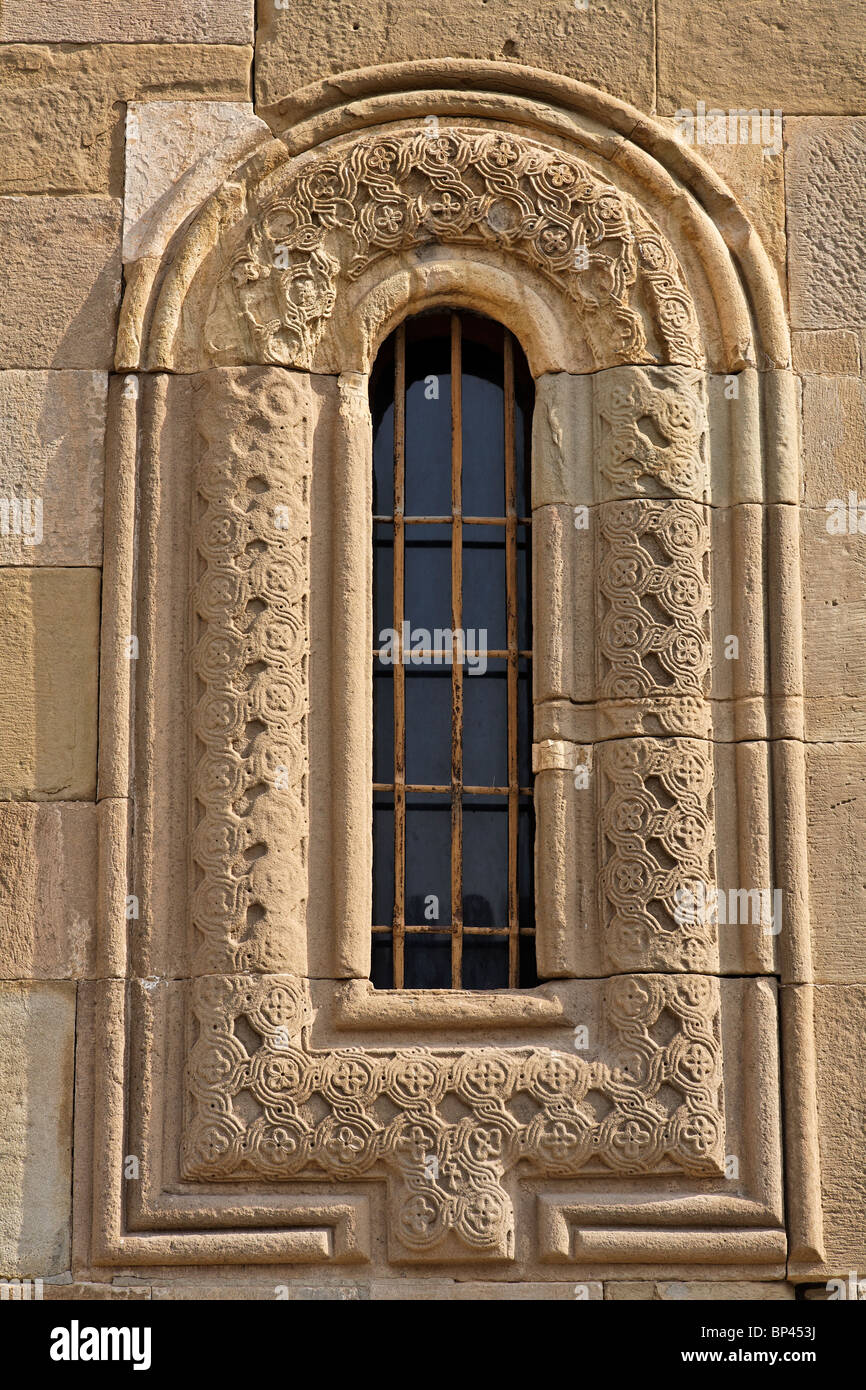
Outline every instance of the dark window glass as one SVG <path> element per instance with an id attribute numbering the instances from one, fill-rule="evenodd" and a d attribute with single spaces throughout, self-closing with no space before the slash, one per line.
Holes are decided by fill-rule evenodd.
<path id="1" fill-rule="evenodd" d="M 403 323 L 381 349 L 370 384 L 373 423 L 374 665 L 374 799 L 373 982 L 380 987 L 493 989 L 535 985 L 531 763 L 531 544 L 529 454 L 533 384 L 519 344 L 498 323 L 465 313 L 430 313 Z"/>

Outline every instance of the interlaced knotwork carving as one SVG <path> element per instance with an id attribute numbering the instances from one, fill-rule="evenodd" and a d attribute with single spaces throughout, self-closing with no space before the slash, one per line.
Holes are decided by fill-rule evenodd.
<path id="1" fill-rule="evenodd" d="M 520 1162 L 535 1176 L 576 1175 L 583 1172 L 720 1174 L 724 1160 L 718 980 L 699 975 L 631 976 L 610 979 L 604 986 L 604 1043 L 617 1061 L 612 1064 L 549 1048 L 369 1049 L 312 1050 L 309 1041 L 311 1010 L 306 982 L 291 976 L 211 977 L 194 982 L 193 1008 L 200 1030 L 188 1061 L 190 1111 L 183 1152 L 185 1177 L 210 1180 L 313 1177 L 354 1180 L 381 1175 L 396 1181 L 389 1206 L 393 1237 L 406 1252 L 422 1255 L 452 1235 L 475 1251 L 511 1253 L 514 1214 L 502 1178 Z M 443 1111 L 450 1097 L 460 1104 L 461 1119 L 447 1119 Z"/>
<path id="2" fill-rule="evenodd" d="M 240 382 L 221 372 L 216 382 L 207 374 L 196 381 L 195 413 L 200 445 L 196 466 L 195 579 L 193 594 L 193 806 L 192 857 L 195 882 L 191 916 L 198 935 L 196 964 L 200 970 L 278 969 L 287 963 L 283 942 L 305 918 L 307 886 L 307 722 L 309 477 L 307 448 L 288 458 L 282 439 L 286 416 L 298 413 L 288 384 L 247 371 Z"/>
<path id="3" fill-rule="evenodd" d="M 661 739 L 621 739 L 599 746 L 596 756 L 599 773 L 601 892 L 601 910 L 605 933 L 604 948 L 609 964 L 618 969 L 710 970 L 718 968 L 715 925 L 698 913 L 693 921 L 683 921 L 677 890 L 697 892 L 696 883 L 709 888 L 714 881 L 713 762 L 711 742 L 682 738 Z"/>
<path id="4" fill-rule="evenodd" d="M 623 497 L 639 493 L 685 497 L 705 501 L 709 486 L 706 390 L 702 374 L 686 368 L 646 369 L 630 367 L 599 374 L 595 379 L 595 405 L 601 428 L 597 463 L 602 476 L 612 484 L 616 494 Z"/>
<path id="5" fill-rule="evenodd" d="M 528 264 L 558 286 L 573 304 L 599 364 L 658 362 L 698 366 L 704 361 L 695 309 L 680 266 L 666 238 L 632 198 L 578 158 L 519 135 L 454 126 L 438 133 L 410 131 L 362 136 L 316 157 L 292 161 L 277 192 L 273 186 L 229 245 L 206 332 L 207 349 L 219 362 L 226 303 L 233 304 L 247 330 L 249 360 L 309 368 L 326 324 L 334 310 L 339 276 L 356 280 L 377 258 L 433 243 L 474 245 L 507 252 Z"/>
<path id="6" fill-rule="evenodd" d="M 602 701 L 623 702 L 644 706 L 667 732 L 709 732 L 707 697 L 711 664 L 709 530 L 704 507 L 687 500 L 656 502 L 634 500 L 600 505 L 598 510 L 599 694 Z"/>

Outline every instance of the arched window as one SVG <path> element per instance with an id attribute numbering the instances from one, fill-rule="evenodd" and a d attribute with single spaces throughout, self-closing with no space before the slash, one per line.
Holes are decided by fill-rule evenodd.
<path id="1" fill-rule="evenodd" d="M 533 384 L 523 353 L 510 333 L 492 321 L 469 313 L 431 312 L 402 323 L 382 347 L 372 376 L 374 593 L 373 910 L 372 980 L 378 987 L 491 989 L 535 985 L 531 760 L 531 534 L 529 476 Z"/>

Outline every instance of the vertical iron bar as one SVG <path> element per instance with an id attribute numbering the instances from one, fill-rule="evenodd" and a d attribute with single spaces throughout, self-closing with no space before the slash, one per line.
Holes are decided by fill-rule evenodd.
<path id="1" fill-rule="evenodd" d="M 452 711 L 451 742 L 451 988 L 460 989 L 462 984 L 463 915 L 462 906 L 463 878 L 463 663 L 458 658 L 458 639 L 462 650 L 462 433 L 462 353 L 460 316 L 453 312 L 451 319 L 451 493 L 452 527 L 451 543 Z"/>
<path id="2" fill-rule="evenodd" d="M 519 983 L 518 823 L 518 595 L 517 572 L 517 493 L 515 446 L 515 415 L 513 342 L 510 332 L 503 330 L 504 380 L 504 414 L 506 530 L 507 721 L 508 813 L 508 915 L 509 987 L 517 988 Z"/>
<path id="3" fill-rule="evenodd" d="M 392 939 L 394 988 L 404 988 L 406 799 L 405 784 L 405 670 L 402 660 L 402 637 L 404 616 L 405 498 L 406 328 L 402 322 L 395 334 L 394 435 L 393 625 L 398 636 L 397 661 L 393 669 L 394 723 L 394 895 Z"/>

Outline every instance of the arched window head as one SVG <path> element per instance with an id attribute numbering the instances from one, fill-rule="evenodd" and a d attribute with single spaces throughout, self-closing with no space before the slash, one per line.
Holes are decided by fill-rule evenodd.
<path id="1" fill-rule="evenodd" d="M 374 592 L 373 599 L 373 982 L 381 988 L 511 988 L 536 984 L 533 901 L 532 681 L 530 442 L 533 384 L 523 353 L 511 333 L 490 319 L 459 312 L 432 312 L 407 320 L 383 344 L 372 375 Z"/>

